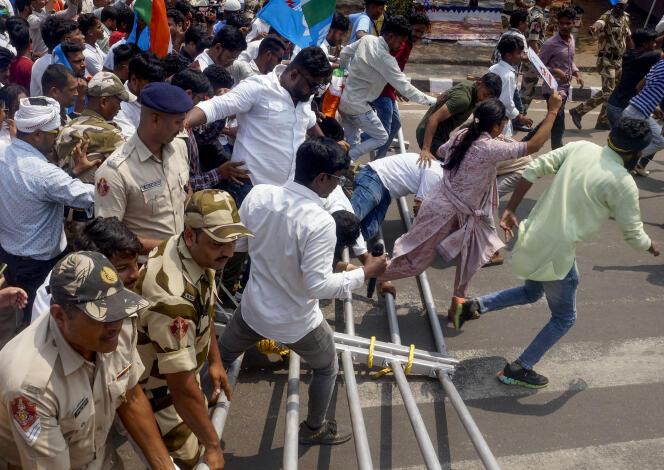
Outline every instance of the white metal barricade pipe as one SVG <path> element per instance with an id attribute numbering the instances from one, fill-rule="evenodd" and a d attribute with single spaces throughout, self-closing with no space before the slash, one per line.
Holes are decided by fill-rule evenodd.
<path id="1" fill-rule="evenodd" d="M 289 369 L 287 391 L 286 414 L 286 426 L 283 461 L 283 466 L 284 470 L 296 470 L 298 467 L 298 441 L 299 419 L 299 397 L 300 357 L 295 352 L 291 351 L 289 357 Z"/>
<path id="2" fill-rule="evenodd" d="M 647 27 L 648 24 L 653 11 L 657 0 L 652 0 L 652 3 L 648 14 L 644 24 L 644 28 L 648 28 Z"/>
<path id="3" fill-rule="evenodd" d="M 352 355 L 348 350 L 342 353 L 342 363 L 346 385 L 347 398 L 348 400 L 358 465 L 360 470 L 373 470 L 373 465 L 365 425 L 362 413 L 353 364 Z M 343 305 L 345 328 L 347 334 L 355 335 L 354 318 L 352 304 L 352 295 L 349 296 L 343 300 Z M 342 260 L 349 263 L 349 252 L 347 248 L 343 251 Z"/>
<path id="4" fill-rule="evenodd" d="M 228 412 L 231 403 L 223 392 L 218 401 L 213 408 L 211 417 L 211 421 L 219 439 L 221 440 Z M 234 390 L 239 373 L 244 354 L 242 354 L 233 362 L 227 372 L 227 375 L 231 391 Z M 204 447 L 200 458 L 194 470 L 210 470 L 204 460 Z"/>

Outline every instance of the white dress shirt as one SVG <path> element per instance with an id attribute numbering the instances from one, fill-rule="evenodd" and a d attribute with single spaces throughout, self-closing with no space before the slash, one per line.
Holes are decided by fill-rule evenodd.
<path id="1" fill-rule="evenodd" d="M 215 64 L 211 57 L 207 54 L 207 49 L 200 54 L 196 57 L 195 62 L 198 63 L 199 70 L 202 72 L 203 71 L 209 66 Z"/>
<path id="2" fill-rule="evenodd" d="M 417 162 L 419 155 L 418 153 L 404 153 L 378 159 L 368 163 L 368 166 L 375 171 L 386 189 L 389 191 L 391 197 L 394 199 L 412 194 L 415 194 L 417 199 L 424 199 L 428 191 L 439 182 L 443 175 L 443 169 L 440 163 L 436 161 L 432 162 L 430 167 L 420 167 Z"/>
<path id="3" fill-rule="evenodd" d="M 126 43 L 126 38 L 122 38 L 110 47 L 108 52 L 103 63 L 103 67 L 111 71 L 115 70 L 114 69 L 114 55 L 113 53 L 115 48 L 121 45 Z"/>
<path id="4" fill-rule="evenodd" d="M 133 136 L 137 129 L 140 122 L 141 105 L 139 101 L 137 100 L 130 102 L 122 101 L 120 105 L 121 109 L 113 120 L 120 128 L 125 139 L 126 140 Z M 128 87 L 128 80 L 123 87 L 131 94 L 133 94 Z"/>
<path id="5" fill-rule="evenodd" d="M 245 199 L 238 213 L 242 221 L 256 237 L 248 239 L 249 253 L 252 264 L 250 276 L 243 295 L 242 310 L 243 319 L 254 331 L 267 338 L 287 344 L 294 343 L 316 328 L 324 321 L 318 299 L 328 299 L 350 295 L 351 290 L 361 287 L 364 282 L 364 271 L 360 269 L 333 274 L 333 258 L 336 241 L 336 231 L 334 219 L 324 210 L 321 198 L 307 187 L 294 182 L 289 182 L 283 186 L 261 185 L 255 186 Z"/>
<path id="6" fill-rule="evenodd" d="M 251 42 L 260 34 L 269 32 L 270 27 L 269 23 L 268 23 L 257 17 L 256 16 L 251 24 L 251 29 L 246 37 L 247 44 Z"/>
<path id="7" fill-rule="evenodd" d="M 258 50 L 262 39 L 257 40 L 247 43 L 247 49 L 243 50 L 236 60 L 246 62 L 250 62 L 258 57 Z"/>
<path id="8" fill-rule="evenodd" d="M 33 65 L 31 75 L 30 90 L 30 96 L 43 96 L 41 80 L 45 71 L 48 66 L 54 63 L 54 55 L 47 53 L 35 61 Z"/>
<path id="9" fill-rule="evenodd" d="M 233 79 L 234 83 L 234 86 L 238 85 L 241 81 L 248 77 L 261 74 L 259 69 L 254 60 L 246 62 L 235 60 L 231 66 L 227 67 L 226 71 L 227 70 Z"/>
<path id="10" fill-rule="evenodd" d="M 197 105 L 205 114 L 208 123 L 233 115 L 237 115 L 238 131 L 231 160 L 235 162 L 244 161 L 250 173 L 250 178 L 253 184 L 268 184 L 281 185 L 294 178 L 296 151 L 305 139 L 307 130 L 316 125 L 316 118 L 311 109 L 311 101 L 294 103 L 288 91 L 281 86 L 279 79 L 286 67 L 279 64 L 271 74 L 253 76 L 245 79 L 223 96 L 216 96 Z"/>
<path id="11" fill-rule="evenodd" d="M 32 43 L 32 52 L 44 54 L 48 52 L 48 48 L 45 43 L 41 34 L 41 25 L 45 19 L 52 15 L 64 19 L 73 19 L 77 13 L 78 2 L 74 1 L 71 1 L 65 10 L 57 11 L 58 12 L 50 11 L 48 12 L 44 9 L 37 11 L 33 10 L 27 19 L 29 26 L 29 32 Z"/>
<path id="12" fill-rule="evenodd" d="M 513 66 L 502 60 L 500 62 L 490 67 L 488 71 L 496 74 L 501 78 L 502 86 L 502 90 L 499 99 L 505 106 L 506 110 L 506 116 L 508 120 L 503 130 L 502 134 L 506 136 L 513 136 L 511 120 L 516 118 L 520 114 L 514 103 L 513 99 L 516 88 L 516 72 Z"/>
<path id="13" fill-rule="evenodd" d="M 86 43 L 83 53 L 85 59 L 85 63 L 87 71 L 93 76 L 102 70 L 106 55 L 96 43 L 94 46 Z"/>
<path id="14" fill-rule="evenodd" d="M 351 115 L 362 114 L 372 110 L 370 103 L 379 97 L 387 83 L 391 85 L 403 96 L 417 103 L 430 106 L 436 103 L 436 99 L 426 95 L 410 84 L 406 76 L 400 69 L 395 59 L 390 53 L 389 48 L 384 38 L 367 35 L 341 50 L 339 59 L 340 67 L 348 68 L 349 60 L 353 59 L 349 69 L 349 75 L 339 105 L 339 111 L 344 114 Z"/>

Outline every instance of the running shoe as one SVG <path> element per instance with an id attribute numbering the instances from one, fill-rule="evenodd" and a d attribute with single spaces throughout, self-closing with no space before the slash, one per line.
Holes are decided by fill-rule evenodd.
<path id="1" fill-rule="evenodd" d="M 305 420 L 300 424 L 299 433 L 299 443 L 303 445 L 335 445 L 345 443 L 352 437 L 352 430 L 347 426 L 337 424 L 335 420 L 331 419 L 326 421 L 323 426 L 317 429 L 311 429 Z"/>
<path id="2" fill-rule="evenodd" d="M 548 379 L 544 376 L 535 372 L 534 370 L 529 370 L 519 366 L 514 366 L 508 363 L 503 370 L 504 371 L 499 372 L 497 376 L 498 380 L 507 385 L 516 385 L 528 388 L 537 389 L 546 387 L 548 383 Z"/>
<path id="3" fill-rule="evenodd" d="M 477 317 L 479 317 L 479 305 L 476 300 L 467 298 L 453 297 L 453 302 L 452 306 L 448 312 L 448 318 L 454 325 L 457 330 L 467 321 Z"/>

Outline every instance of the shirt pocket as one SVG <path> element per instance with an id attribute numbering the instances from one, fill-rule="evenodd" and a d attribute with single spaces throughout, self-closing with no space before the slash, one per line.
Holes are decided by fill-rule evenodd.
<path id="1" fill-rule="evenodd" d="M 64 439 L 69 443 L 91 440 L 94 430 L 94 398 L 89 395 L 85 395 L 75 402 L 59 421 L 60 428 L 62 432 Z"/>
<path id="2" fill-rule="evenodd" d="M 268 117 L 270 120 L 275 119 L 283 120 L 286 108 L 286 106 L 283 102 L 279 101 L 269 101 L 268 104 Z"/>
<path id="3" fill-rule="evenodd" d="M 140 188 L 144 199 L 145 206 L 153 216 L 158 215 L 166 204 L 166 186 L 164 180 L 160 179 L 143 184 Z"/>
<path id="4" fill-rule="evenodd" d="M 110 378 L 110 382 L 108 385 L 108 391 L 111 401 L 113 408 L 116 409 L 123 404 L 126 400 L 126 393 L 128 388 L 129 382 L 129 374 L 127 370 L 122 376 L 118 378 L 114 377 Z"/>

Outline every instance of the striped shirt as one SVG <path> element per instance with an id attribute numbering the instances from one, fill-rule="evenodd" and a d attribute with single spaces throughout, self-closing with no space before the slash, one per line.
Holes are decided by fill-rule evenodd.
<path id="1" fill-rule="evenodd" d="M 635 107 L 646 116 L 650 116 L 654 109 L 657 107 L 664 97 L 664 60 L 660 60 L 657 64 L 654 65 L 645 77 L 646 81 L 645 85 L 639 93 L 630 100 L 630 104 Z"/>

